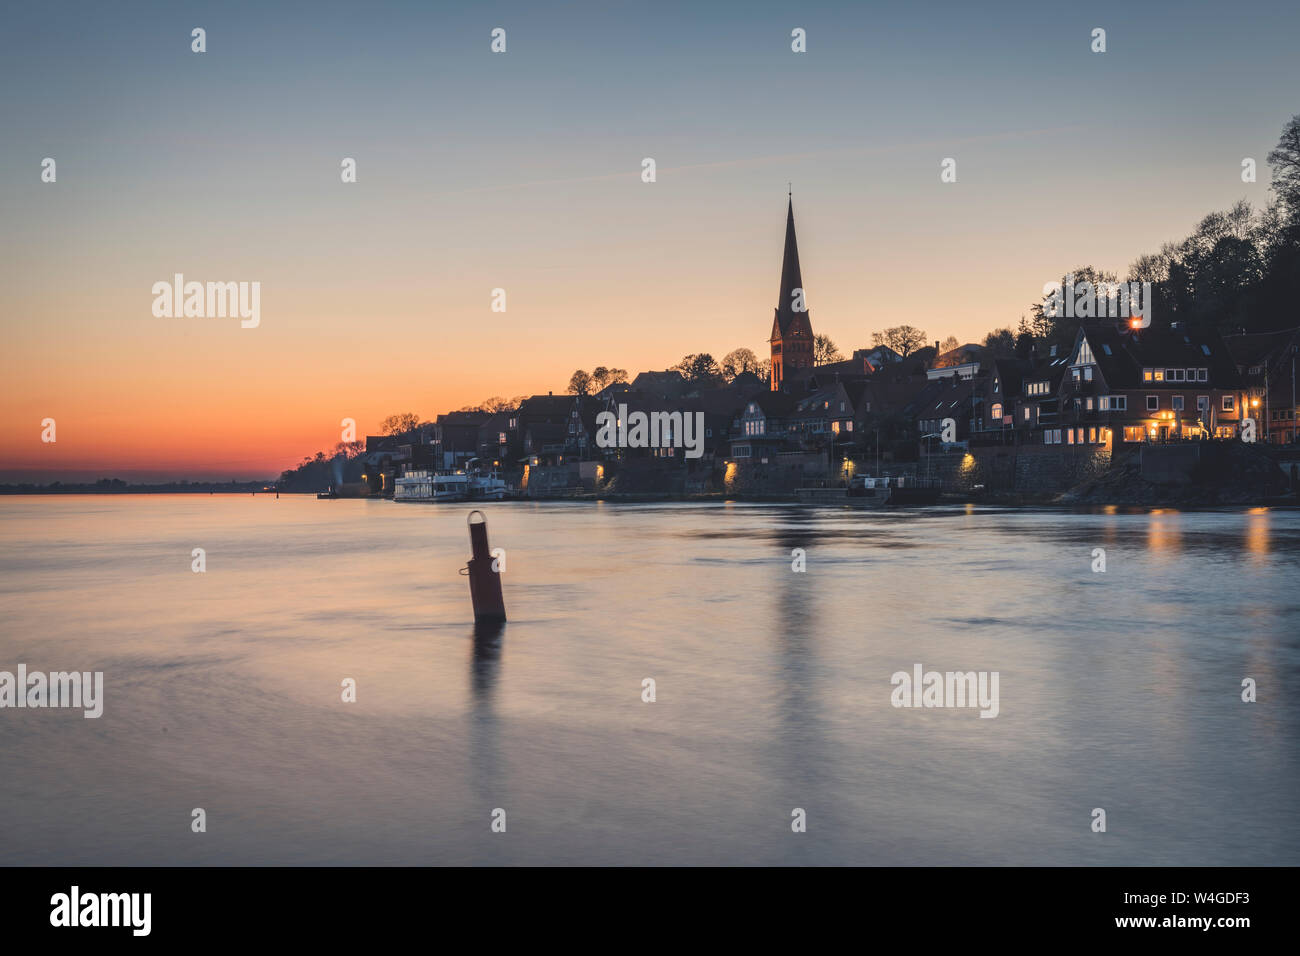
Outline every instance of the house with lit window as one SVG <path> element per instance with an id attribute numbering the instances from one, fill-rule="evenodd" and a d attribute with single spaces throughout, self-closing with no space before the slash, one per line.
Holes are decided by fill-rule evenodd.
<path id="1" fill-rule="evenodd" d="M 731 458 L 736 459 L 763 459 L 793 446 L 790 426 L 797 404 L 795 398 L 783 392 L 762 392 L 752 396 L 746 404 L 739 418 L 738 432 L 731 437 Z"/>
<path id="2" fill-rule="evenodd" d="M 517 428 L 517 409 L 509 409 L 491 414 L 478 428 L 478 456 L 481 463 L 488 463 L 495 467 L 505 467 L 511 455 L 511 446 L 515 439 Z"/>
<path id="3" fill-rule="evenodd" d="M 975 378 L 971 401 L 971 437 L 986 441 L 1013 441 L 1016 428 L 1021 424 L 1015 416 L 1025 374 L 1032 367 L 1029 359 L 995 358 L 987 363 L 987 371 Z"/>
<path id="4" fill-rule="evenodd" d="M 1022 376 L 1020 394 L 1014 402 L 1014 413 L 1015 427 L 1034 435 L 1041 429 L 1056 429 L 1058 422 L 1061 383 L 1068 370 L 1069 356 L 1055 354 L 1057 348 L 1053 347 L 1052 351 L 1046 358 L 1040 359 L 1035 356 Z"/>
<path id="5" fill-rule="evenodd" d="M 1120 446 L 1145 442 L 1217 437 L 1228 438 L 1238 435 L 1246 397 L 1237 370 L 1221 337 L 1213 330 L 1193 331 L 1177 324 L 1163 328 L 1137 329 L 1118 324 L 1080 327 L 1057 391 L 1058 409 L 1055 423 L 1042 422 L 1038 430 L 1043 444 Z"/>
<path id="6" fill-rule="evenodd" d="M 1297 441 L 1297 416 L 1300 409 L 1297 400 L 1297 366 L 1300 362 L 1300 327 L 1278 331 L 1225 336 L 1224 341 L 1237 368 L 1252 416 L 1259 422 L 1258 433 L 1259 440 L 1275 443 L 1289 443 Z"/>
<path id="7" fill-rule="evenodd" d="M 806 445 L 822 445 L 833 435 L 852 432 L 854 407 L 845 386 L 837 382 L 808 395 L 797 399 L 788 421 L 790 434 L 797 440 Z"/>

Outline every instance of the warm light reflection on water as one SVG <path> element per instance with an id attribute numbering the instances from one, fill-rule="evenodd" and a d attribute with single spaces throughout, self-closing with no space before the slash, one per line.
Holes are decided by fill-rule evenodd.
<path id="1" fill-rule="evenodd" d="M 1078 513 L 965 507 L 898 513 L 835 506 L 488 504 L 490 544 L 507 549 L 507 624 L 499 633 L 474 630 L 467 599 L 465 508 L 290 497 L 100 497 L 0 498 L 0 668 L 104 670 L 107 702 L 100 721 L 62 710 L 0 710 L 0 863 L 934 863 L 1297 864 L 1297 703 L 1300 512 Z M 891 708 L 890 674 L 918 663 L 939 670 L 998 670 L 1001 714 Z M 1107 807 L 1112 833 L 1102 839 L 1087 826 L 1093 806 Z M 189 834 L 191 808 L 208 810 L 207 837 Z M 508 835 L 488 832 L 493 808 L 508 810 Z M 809 832 L 789 833 L 791 808 L 808 810 Z M 1242 678 L 1259 681 L 1259 703 L 1240 702 Z M 340 681 L 357 680 L 357 703 L 340 702 Z M 207 573 L 190 573 L 194 547 L 206 549 Z M 657 702 L 640 701 L 645 677 L 656 680 Z M 806 551 L 807 572 L 790 570 L 794 548 Z M 1096 547 L 1106 548 L 1107 572 L 1091 571 Z"/>

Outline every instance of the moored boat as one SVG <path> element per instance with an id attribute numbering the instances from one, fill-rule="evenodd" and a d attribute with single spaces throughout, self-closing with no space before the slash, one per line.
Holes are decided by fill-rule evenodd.
<path id="1" fill-rule="evenodd" d="M 463 501 L 469 497 L 469 476 L 462 473 L 442 474 L 424 469 L 415 469 L 394 480 L 394 501 L 409 502 Z"/>

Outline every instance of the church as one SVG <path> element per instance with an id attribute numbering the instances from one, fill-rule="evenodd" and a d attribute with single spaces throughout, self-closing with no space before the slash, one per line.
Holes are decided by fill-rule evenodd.
<path id="1" fill-rule="evenodd" d="M 771 391 L 780 391 L 787 377 L 802 369 L 811 369 L 814 365 L 814 337 L 806 304 L 802 281 L 796 240 L 791 196 L 789 200 L 779 298 L 775 313 L 770 340 L 771 354 Z"/>

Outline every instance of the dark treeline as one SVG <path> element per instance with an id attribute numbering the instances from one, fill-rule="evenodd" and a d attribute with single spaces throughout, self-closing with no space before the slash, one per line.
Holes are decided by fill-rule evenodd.
<path id="1" fill-rule="evenodd" d="M 156 493 L 160 494 L 177 493 L 232 493 L 245 494 L 269 490 L 273 488 L 263 481 L 193 482 L 187 480 L 155 483 L 129 483 L 121 479 L 104 478 L 94 482 L 69 482 L 55 481 L 47 484 L 25 483 L 13 483 L 0 485 L 0 494 L 75 494 Z"/>
<path id="2" fill-rule="evenodd" d="M 1196 328 L 1212 327 L 1222 334 L 1275 331 L 1300 325 L 1300 153 L 1300 113 L 1286 123 L 1276 146 L 1266 158 L 1272 173 L 1270 202 L 1258 210 L 1243 198 L 1226 211 L 1208 213 L 1184 240 L 1165 243 L 1157 252 L 1138 257 L 1123 278 L 1085 265 L 1068 272 L 1075 282 L 1151 282 L 1153 324 L 1163 326 L 1176 322 Z M 991 331 L 982 344 L 1003 355 L 1031 343 L 1039 346 L 1040 354 L 1053 344 L 1066 349 L 1073 344 L 1080 319 L 1045 315 L 1043 301 L 1037 301 L 1015 329 L 1007 328 Z"/>
<path id="3" fill-rule="evenodd" d="M 286 492 L 318 492 L 333 486 L 360 481 L 363 473 L 362 464 L 358 457 L 364 452 L 364 442 L 338 443 L 331 454 L 319 452 L 313 457 L 306 457 L 297 467 L 283 471 L 277 483 L 279 489 Z M 397 434 L 401 432 L 385 430 L 384 434 Z"/>

